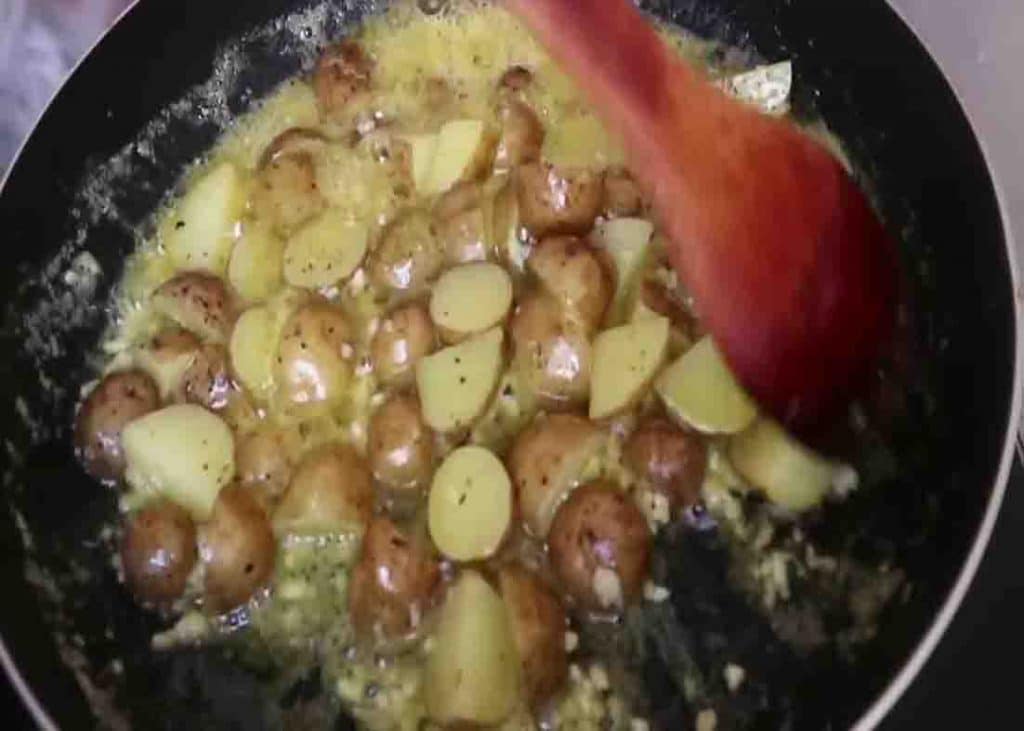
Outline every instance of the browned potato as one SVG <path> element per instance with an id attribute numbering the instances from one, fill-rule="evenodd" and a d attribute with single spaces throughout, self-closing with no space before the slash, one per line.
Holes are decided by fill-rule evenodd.
<path id="1" fill-rule="evenodd" d="M 365 638 L 375 640 L 394 640 L 416 635 L 424 616 L 434 603 L 441 587 L 440 567 L 426 540 L 412 540 L 387 518 L 379 517 L 371 522 L 363 539 L 361 559 L 352 571 L 349 592 L 349 608 L 352 621 L 358 633 Z"/>
<path id="2" fill-rule="evenodd" d="M 158 408 L 161 403 L 157 386 L 149 376 L 138 370 L 130 370 L 111 374 L 103 378 L 82 403 L 77 416 L 74 441 L 76 452 L 86 471 L 91 475 L 102 480 L 115 480 L 121 478 L 125 469 L 125 462 L 121 442 L 121 432 L 128 423 Z"/>
<path id="3" fill-rule="evenodd" d="M 698 435 L 685 431 L 666 419 L 652 418 L 641 424 L 628 439 L 624 447 L 624 455 L 627 466 L 644 482 L 668 497 L 673 507 L 687 507 L 698 501 L 707 463 L 707 447 Z"/>
<path id="4" fill-rule="evenodd" d="M 129 520 L 121 543 L 121 556 L 126 583 L 137 598 L 144 603 L 164 604 L 179 598 L 185 590 L 188 577 L 197 559 L 196 530 L 188 511 L 168 500 L 160 500 L 144 507 Z"/>
<path id="5" fill-rule="evenodd" d="M 318 448 L 304 457 L 292 477 L 288 487 L 274 513 L 274 525 L 281 531 L 301 531 L 344 530 L 363 527 L 370 520 L 374 499 L 371 473 L 362 459 L 348 447 L 332 443 Z"/>
<path id="6" fill-rule="evenodd" d="M 293 467 L 293 455 L 297 449 L 296 440 L 287 431 L 267 426 L 263 426 L 237 439 L 235 449 L 235 462 L 237 478 L 241 485 L 255 489 L 269 502 L 274 502 L 283 494 L 291 478 Z"/>
<path id="7" fill-rule="evenodd" d="M 582 609 L 598 611 L 618 610 L 641 594 L 643 583 L 647 575 L 651 544 L 650 534 L 643 515 L 628 495 L 610 483 L 596 481 L 577 488 L 556 512 L 548 538 L 548 543 L 552 566 L 568 593 Z"/>
<path id="8" fill-rule="evenodd" d="M 315 131 L 296 128 L 286 131 L 274 139 L 262 154 L 259 167 L 254 178 L 250 202 L 254 216 L 267 219 L 280 233 L 287 233 L 319 214 L 325 207 L 326 201 L 319 188 L 316 167 L 312 152 L 317 141 L 322 144 L 323 138 Z"/>
<path id="9" fill-rule="evenodd" d="M 216 344 L 207 344 L 197 350 L 191 364 L 185 371 L 175 392 L 176 400 L 200 405 L 214 411 L 222 410 L 227 406 L 232 395 L 237 390 L 230 376 L 227 350 L 224 346 Z"/>
<path id="10" fill-rule="evenodd" d="M 153 378 L 157 385 L 163 398 L 170 398 L 178 389 L 185 372 L 192 363 L 196 353 L 202 347 L 199 339 L 186 330 L 174 326 L 161 331 L 156 335 L 137 353 L 136 363 Z"/>
<path id="11" fill-rule="evenodd" d="M 600 449 L 604 440 L 603 432 L 586 418 L 572 414 L 554 414 L 545 419 L 537 420 L 518 435 L 508 457 L 508 466 L 516 496 L 518 513 L 533 536 L 543 539 L 547 534 L 553 517 L 561 501 L 578 483 L 586 464 Z"/>
<path id="12" fill-rule="evenodd" d="M 199 553 L 204 565 L 204 600 L 206 607 L 216 613 L 226 612 L 248 601 L 271 577 L 275 563 L 276 541 L 267 516 L 257 497 L 249 490 L 237 485 L 228 485 L 221 490 L 214 504 L 210 520 L 200 528 Z"/>
<path id="13" fill-rule="evenodd" d="M 522 669 L 522 680 L 527 699 L 533 708 L 541 707 L 563 687 L 568 675 L 568 661 L 565 646 L 566 616 L 559 600 L 530 572 L 519 566 L 506 566 L 499 574 L 500 591 L 510 618 Z"/>
<path id="14" fill-rule="evenodd" d="M 370 420 L 368 450 L 370 463 L 375 479 L 391 488 L 418 490 L 428 485 L 433 471 L 433 435 L 423 422 L 418 399 L 414 396 L 404 395 L 394 395 L 377 409 Z"/>
<path id="15" fill-rule="evenodd" d="M 606 171 L 604 178 L 604 192 L 603 211 L 607 217 L 625 217 L 636 216 L 642 213 L 645 207 L 643 194 L 639 186 L 627 170 L 623 168 L 616 168 Z"/>
<path id="16" fill-rule="evenodd" d="M 386 227 L 368 259 L 368 273 L 372 283 L 383 290 L 403 294 L 419 292 L 440 273 L 444 263 L 444 251 L 437 235 L 436 227 L 428 214 L 418 209 L 410 209 L 403 213 Z"/>
<path id="17" fill-rule="evenodd" d="M 641 286 L 641 298 L 644 305 L 652 311 L 669 319 L 673 328 L 687 337 L 696 339 L 703 335 L 703 330 L 684 302 L 660 282 L 650 279 L 645 279 Z"/>
<path id="18" fill-rule="evenodd" d="M 345 40 L 326 50 L 317 62 L 313 77 L 313 87 L 321 114 L 328 119 L 341 117 L 350 102 L 367 91 L 370 85 L 372 68 L 372 62 L 360 45 L 352 40 Z"/>
<path id="19" fill-rule="evenodd" d="M 437 231 L 443 247 L 446 262 L 451 265 L 475 261 L 483 261 L 490 258 L 491 250 L 483 204 L 483 197 L 480 184 L 474 181 L 462 181 L 454 186 L 441 196 L 435 206 L 434 213 Z"/>
<path id="20" fill-rule="evenodd" d="M 521 166 L 517 173 L 517 191 L 521 223 L 536 237 L 561 234 L 582 235 L 590 231 L 600 210 L 603 199 L 603 180 L 600 174 L 588 169 L 560 169 L 545 163 L 533 162 Z"/>
<path id="21" fill-rule="evenodd" d="M 520 65 L 516 65 L 508 68 L 502 75 L 499 80 L 498 85 L 499 91 L 506 92 L 520 92 L 528 88 L 533 81 L 533 73 L 526 67 Z"/>
<path id="22" fill-rule="evenodd" d="M 593 332 L 602 322 L 615 288 L 612 279 L 597 252 L 581 239 L 568 236 L 543 238 L 534 248 L 527 262 L 527 266 L 540 282 L 543 288 L 553 296 L 563 307 L 568 315 L 581 323 L 588 332 Z"/>
<path id="23" fill-rule="evenodd" d="M 419 359 L 433 351 L 437 340 L 434 326 L 426 307 L 420 304 L 410 304 L 398 308 L 382 321 L 371 342 L 371 356 L 375 374 L 385 384 L 403 383 L 411 380 L 414 373 L 414 368 Z"/>
<path id="24" fill-rule="evenodd" d="M 502 130 L 495 157 L 495 169 L 500 170 L 507 170 L 539 160 L 545 134 L 544 128 L 533 109 L 524 102 L 517 100 L 512 100 L 502 106 L 499 112 L 502 126 Z"/>
<path id="25" fill-rule="evenodd" d="M 525 385 L 542 406 L 551 409 L 572 407 L 585 403 L 589 396 L 591 365 L 591 343 L 583 326 L 566 317 L 557 301 L 543 293 L 533 293 L 525 298 L 517 307 L 511 319 L 510 330 L 514 350 L 513 363 Z"/>
<path id="26" fill-rule="evenodd" d="M 153 305 L 156 311 L 205 340 L 217 343 L 226 342 L 237 314 L 234 299 L 226 284 L 220 277 L 201 271 L 187 271 L 178 274 L 158 287 L 153 294 Z"/>
<path id="27" fill-rule="evenodd" d="M 282 401 L 288 405 L 301 407 L 338 401 L 345 395 L 351 375 L 354 352 L 350 343 L 351 328 L 343 310 L 324 300 L 315 300 L 302 306 L 289 318 L 282 332 L 275 367 L 275 382 Z"/>

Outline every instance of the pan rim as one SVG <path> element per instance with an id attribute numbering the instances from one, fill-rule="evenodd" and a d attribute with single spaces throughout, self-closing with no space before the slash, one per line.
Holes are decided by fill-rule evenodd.
<path id="1" fill-rule="evenodd" d="M 892 0 L 883 0 L 889 9 L 910 32 L 939 72 L 955 98 L 977 144 L 992 185 L 999 213 L 1011 282 L 1014 319 L 1014 356 L 1011 406 L 999 466 L 982 519 L 955 581 L 924 633 L 892 678 L 851 727 L 855 731 L 869 731 L 879 725 L 908 690 L 941 642 L 964 600 L 987 550 L 1005 495 L 1015 457 L 1024 405 L 1024 285 L 1007 198 L 987 145 L 967 105 L 937 55 L 933 53 L 918 30 Z M 83 64 L 128 15 L 140 5 L 141 0 L 132 0 L 68 71 L 38 115 L 30 131 L 22 141 L 0 182 L 0 196 L 4 192 L 13 170 L 43 117 L 67 84 Z M 21 672 L 0 634 L 0 663 L 10 683 L 38 726 L 49 731 L 59 728 Z"/>

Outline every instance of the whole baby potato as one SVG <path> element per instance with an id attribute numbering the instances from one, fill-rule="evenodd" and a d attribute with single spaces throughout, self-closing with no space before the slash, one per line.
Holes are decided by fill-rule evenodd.
<path id="1" fill-rule="evenodd" d="M 641 480 L 666 496 L 674 508 L 686 507 L 696 503 L 699 498 L 707 463 L 707 448 L 703 440 L 696 434 L 682 429 L 666 419 L 653 418 L 644 422 L 631 434 L 624 447 L 625 462 Z"/>
<path id="2" fill-rule="evenodd" d="M 533 162 L 520 166 L 516 174 L 520 222 L 536 237 L 561 234 L 584 235 L 591 230 L 603 202 L 603 182 L 601 174 L 585 168 L 559 168 L 540 162 Z"/>
<path id="3" fill-rule="evenodd" d="M 180 326 L 198 335 L 201 339 L 215 343 L 226 343 L 237 315 L 235 299 L 224 280 L 217 276 L 203 271 L 187 271 L 178 274 L 162 284 L 153 292 L 152 301 L 154 309 Z"/>
<path id="4" fill-rule="evenodd" d="M 236 439 L 235 460 L 237 478 L 240 484 L 256 490 L 271 503 L 276 502 L 284 492 L 291 478 L 294 466 L 293 455 L 297 449 L 298 436 L 281 429 L 268 426 L 262 426 Z"/>
<path id="5" fill-rule="evenodd" d="M 312 130 L 290 129 L 275 138 L 261 156 L 260 165 L 254 176 L 250 201 L 251 211 L 256 218 L 265 219 L 280 233 L 286 234 L 317 215 L 326 207 L 326 201 L 318 185 L 316 165 L 312 152 L 312 144 L 319 134 Z"/>
<path id="6" fill-rule="evenodd" d="M 409 209 L 401 214 L 384 228 L 378 241 L 368 258 L 368 274 L 372 283 L 381 290 L 402 296 L 423 291 L 427 286 L 442 270 L 444 263 L 444 249 L 438 238 L 436 227 L 430 216 L 420 209 Z"/>
<path id="7" fill-rule="evenodd" d="M 350 343 L 351 327 L 345 314 L 341 309 L 325 300 L 314 300 L 298 308 L 287 321 L 282 331 L 275 367 L 275 381 L 280 399 L 284 405 L 300 407 L 335 402 L 345 396 L 351 376 L 354 351 Z"/>
<path id="8" fill-rule="evenodd" d="M 552 567 L 567 592 L 582 609 L 601 612 L 618 611 L 641 594 L 644 581 L 647 576 L 651 546 L 651 539 L 646 520 L 629 495 L 610 483 L 595 481 L 575 489 L 557 511 L 548 536 L 548 546 Z"/>
<path id="9" fill-rule="evenodd" d="M 411 381 L 416 363 L 434 350 L 437 340 L 435 329 L 427 308 L 418 302 L 398 307 L 382 320 L 371 341 L 371 356 L 375 375 L 385 384 L 407 383 Z"/>
<path id="10" fill-rule="evenodd" d="M 288 487 L 274 513 L 274 525 L 284 532 L 329 531 L 360 529 L 368 523 L 372 513 L 374 497 L 371 473 L 364 461 L 349 447 L 337 444 L 327 444 L 316 449 L 305 456 L 294 471 Z"/>
<path id="11" fill-rule="evenodd" d="M 166 604 L 180 597 L 184 592 L 188 578 L 197 559 L 196 528 L 188 512 L 169 500 L 162 499 L 147 505 L 129 519 L 121 544 L 121 556 L 126 583 L 136 597 L 144 603 L 158 605 Z"/>
<path id="12" fill-rule="evenodd" d="M 353 625 L 362 637 L 376 641 L 396 640 L 415 635 L 421 628 L 425 616 L 434 603 L 441 587 L 440 564 L 425 540 L 413 540 L 386 517 L 378 517 L 371 522 L 363 538 L 361 556 L 352 573 L 349 589 L 349 609 Z"/>
<path id="13" fill-rule="evenodd" d="M 543 238 L 534 248 L 527 261 L 527 267 L 538 279 L 542 287 L 558 301 L 570 317 L 582 323 L 587 332 L 593 332 L 602 322 L 615 289 L 613 281 L 597 252 L 582 239 L 568 236 Z"/>
<path id="14" fill-rule="evenodd" d="M 277 545 L 269 520 L 259 501 L 252 491 L 237 485 L 229 485 L 221 490 L 214 504 L 210 520 L 200 528 L 199 553 L 204 565 L 204 605 L 215 613 L 224 612 L 244 604 L 269 580 L 274 568 Z"/>
<path id="15" fill-rule="evenodd" d="M 161 403 L 157 386 L 151 378 L 140 370 L 128 370 L 107 375 L 87 396 L 80 407 L 76 422 L 74 440 L 76 452 L 86 471 L 99 480 L 117 480 L 124 474 L 125 462 L 121 441 L 121 433 L 126 424 L 157 409 Z"/>
<path id="16" fill-rule="evenodd" d="M 433 434 L 423 421 L 419 401 L 415 396 L 396 394 L 391 397 L 374 412 L 369 423 L 368 451 L 371 468 L 376 479 L 389 487 L 406 490 L 419 490 L 428 485 L 433 471 Z"/>

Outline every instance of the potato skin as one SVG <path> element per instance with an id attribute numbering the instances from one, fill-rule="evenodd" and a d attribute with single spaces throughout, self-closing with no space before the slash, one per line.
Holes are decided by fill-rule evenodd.
<path id="1" fill-rule="evenodd" d="M 121 432 L 126 424 L 157 409 L 161 405 L 157 386 L 149 376 L 140 370 L 128 370 L 107 375 L 83 401 L 76 420 L 74 441 L 76 453 L 87 473 L 100 480 L 109 481 L 117 480 L 124 474 L 125 460 L 121 443 Z"/>
<path id="2" fill-rule="evenodd" d="M 375 374 L 385 384 L 407 383 L 411 381 L 416 363 L 435 349 L 437 338 L 434 326 L 427 308 L 421 304 L 415 303 L 399 307 L 382 320 L 371 341 L 371 356 Z"/>
<path id="3" fill-rule="evenodd" d="M 497 147 L 494 164 L 497 170 L 509 170 L 524 164 L 535 162 L 540 159 L 541 151 L 545 135 L 544 127 L 532 108 L 522 101 L 514 99 L 502 105 L 499 111 L 502 128 L 501 136 Z"/>
<path id="4" fill-rule="evenodd" d="M 441 575 L 439 563 L 426 542 L 412 540 L 388 518 L 378 517 L 371 522 L 363 538 L 361 558 L 352 572 L 349 593 L 349 611 L 357 633 L 366 639 L 377 640 L 395 640 L 415 635 L 425 614 L 435 602 L 441 586 Z"/>
<path id="5" fill-rule="evenodd" d="M 444 252 L 437 236 L 436 226 L 427 213 L 418 209 L 411 209 L 402 213 L 384 229 L 377 244 L 368 257 L 368 274 L 371 281 L 378 288 L 401 296 L 423 291 L 429 282 L 439 274 L 444 264 Z"/>
<path id="6" fill-rule="evenodd" d="M 520 166 L 517 172 L 517 191 L 521 223 L 536 237 L 561 234 L 572 235 L 584 235 L 590 231 L 600 210 L 603 199 L 603 182 L 601 174 L 587 169 L 560 169 L 538 161 Z"/>
<path id="7" fill-rule="evenodd" d="M 522 679 L 527 698 L 532 708 L 540 708 L 563 687 L 568 675 L 568 660 L 565 647 L 566 615 L 560 602 L 537 577 L 521 566 L 510 565 L 503 568 L 499 574 L 500 591 L 509 614 L 522 669 Z"/>
<path id="8" fill-rule="evenodd" d="M 484 261 L 492 257 L 486 219 L 483 210 L 483 194 L 480 184 L 474 181 L 462 181 L 457 183 L 440 197 L 434 208 L 437 232 L 442 244 L 446 263 L 453 265 L 475 261 Z"/>
<path id="9" fill-rule="evenodd" d="M 325 50 L 316 64 L 313 76 L 313 88 L 321 115 L 329 119 L 338 118 L 342 115 L 349 103 L 367 91 L 370 85 L 373 64 L 360 44 L 350 40 L 345 40 Z"/>
<path id="10" fill-rule="evenodd" d="M 210 520 L 200 530 L 199 553 L 204 565 L 204 605 L 216 614 L 227 611 L 247 602 L 267 581 L 273 572 L 276 554 L 276 541 L 268 518 L 256 496 L 249 490 L 238 485 L 229 485 L 221 490 L 214 505 Z"/>
<path id="11" fill-rule="evenodd" d="M 294 467 L 292 456 L 294 449 L 285 431 L 271 427 L 263 426 L 236 439 L 235 454 L 236 476 L 241 485 L 255 490 L 270 503 L 276 502 L 285 491 L 291 478 Z"/>
<path id="12" fill-rule="evenodd" d="M 589 397 L 592 349 L 590 341 L 583 327 L 566 317 L 558 303 L 549 295 L 535 292 L 525 297 L 516 308 L 511 318 L 510 329 L 513 351 L 514 366 L 524 378 L 524 382 L 541 405 L 549 409 L 566 409 L 585 403 Z"/>
<path id="13" fill-rule="evenodd" d="M 707 463 L 707 447 L 698 435 L 685 431 L 666 419 L 652 418 L 641 424 L 625 443 L 624 456 L 627 466 L 642 480 L 656 490 L 667 496 L 673 508 L 688 507 L 698 501 Z"/>
<path id="14" fill-rule="evenodd" d="M 645 519 L 630 497 L 612 484 L 595 481 L 577 488 L 559 508 L 552 523 L 548 539 L 549 554 L 553 568 L 568 593 L 582 609 L 596 611 L 621 609 L 622 605 L 639 596 L 647 574 L 651 547 L 651 539 Z M 612 572 L 617 579 L 621 597 L 603 598 L 595 586 L 596 573 L 602 570 Z"/>
<path id="15" fill-rule="evenodd" d="M 574 236 L 546 237 L 535 246 L 527 262 L 528 269 L 537 277 L 542 287 L 556 299 L 570 317 L 579 321 L 588 332 L 593 332 L 602 323 L 614 290 L 612 278 L 596 251 L 583 240 Z"/>
<path id="16" fill-rule="evenodd" d="M 192 270 L 179 273 L 159 286 L 153 293 L 153 304 L 157 311 L 173 320 L 182 327 L 194 333 L 204 340 L 216 343 L 226 343 L 237 314 L 234 297 L 222 278 L 203 271 Z"/>
<path id="17" fill-rule="evenodd" d="M 121 556 L 126 583 L 137 599 L 146 604 L 163 605 L 173 601 L 183 595 L 189 575 L 197 560 L 196 528 L 187 510 L 168 500 L 160 500 L 147 505 L 129 519 L 121 544 Z"/>
<path id="18" fill-rule="evenodd" d="M 311 151 L 317 132 L 293 128 L 282 133 L 271 142 L 261 155 L 260 165 L 254 177 L 250 203 L 253 214 L 257 217 L 269 221 L 279 233 L 286 234 L 317 215 L 326 207 L 326 200 L 319 188 L 315 161 Z"/>
<path id="19" fill-rule="evenodd" d="M 213 411 L 220 411 L 227 406 L 233 392 L 237 390 L 230 375 L 228 353 L 224 346 L 216 344 L 206 344 L 198 349 L 190 366 L 186 369 L 175 393 L 175 400 L 200 405 Z"/>
<path id="20" fill-rule="evenodd" d="M 288 487 L 274 513 L 274 523 L 281 530 L 300 529 L 326 530 L 364 526 L 370 521 L 374 498 L 371 473 L 364 461 L 350 447 L 334 444 L 328 444 L 314 450 L 305 456 L 294 471 Z"/>
<path id="21" fill-rule="evenodd" d="M 433 471 L 433 435 L 423 421 L 419 401 L 415 396 L 398 394 L 393 396 L 376 410 L 370 419 L 368 449 L 370 465 L 376 479 L 389 487 L 406 490 L 420 490 L 428 485 Z"/>
<path id="22" fill-rule="evenodd" d="M 604 178 L 604 188 L 603 211 L 607 217 L 627 217 L 641 215 L 645 208 L 644 196 L 639 186 L 627 170 L 623 168 L 616 168 L 606 171 Z"/>
<path id="23" fill-rule="evenodd" d="M 281 400 L 287 405 L 304 406 L 335 401 L 343 396 L 351 375 L 353 351 L 350 343 L 351 327 L 343 311 L 326 300 L 316 299 L 298 308 L 287 321 L 282 332 L 275 369 L 275 380 Z"/>
<path id="24" fill-rule="evenodd" d="M 524 91 L 533 83 L 533 73 L 526 67 L 519 65 L 509 66 L 499 79 L 498 84 L 498 90 L 502 93 L 516 93 Z"/>

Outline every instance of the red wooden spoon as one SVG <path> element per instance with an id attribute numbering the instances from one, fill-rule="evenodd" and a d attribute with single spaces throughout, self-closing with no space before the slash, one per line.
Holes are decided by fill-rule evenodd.
<path id="1" fill-rule="evenodd" d="M 668 238 L 670 260 L 694 298 L 703 320 L 741 382 L 766 409 L 790 427 L 804 432 L 835 415 L 867 372 L 892 324 L 895 292 L 895 248 L 865 198 L 837 160 L 790 122 L 767 116 L 724 95 L 663 44 L 652 27 L 627 0 L 507 0 L 545 46 L 586 91 L 606 123 L 624 140 L 633 173 L 649 191 Z"/>

